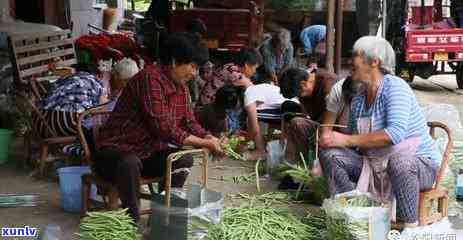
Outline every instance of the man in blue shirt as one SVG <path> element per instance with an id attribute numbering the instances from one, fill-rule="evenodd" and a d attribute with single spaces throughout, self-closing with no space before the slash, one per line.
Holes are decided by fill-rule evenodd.
<path id="1" fill-rule="evenodd" d="M 322 25 L 313 25 L 303 29 L 300 34 L 300 41 L 302 42 L 306 55 L 309 56 L 314 53 L 317 46 L 318 45 L 325 42 L 326 32 L 326 26 Z"/>

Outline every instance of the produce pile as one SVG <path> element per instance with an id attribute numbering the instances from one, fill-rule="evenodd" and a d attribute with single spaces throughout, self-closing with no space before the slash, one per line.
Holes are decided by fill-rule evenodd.
<path id="1" fill-rule="evenodd" d="M 327 228 L 326 232 L 329 239 L 336 240 L 369 240 L 371 235 L 375 239 L 380 236 L 383 237 L 387 235 L 387 232 L 370 233 L 370 227 L 371 221 L 375 221 L 376 226 L 384 225 L 383 230 L 389 230 L 390 222 L 390 210 L 386 207 L 382 207 L 382 204 L 376 202 L 365 196 L 356 196 L 356 197 L 325 200 L 323 207 L 325 211 L 326 215 L 325 221 Z M 369 216 L 375 216 L 373 219 Z"/>
<path id="2" fill-rule="evenodd" d="M 266 206 L 268 206 L 276 204 L 287 204 L 300 203 L 300 201 L 296 201 L 293 193 L 289 192 L 269 192 L 259 195 L 253 195 L 255 196 L 245 193 L 241 193 L 229 195 L 232 199 L 244 199 L 248 200 L 252 203 L 250 204 L 257 203 L 261 203 Z"/>
<path id="3" fill-rule="evenodd" d="M 131 240 L 137 240 L 141 237 L 137 233 L 137 228 L 133 220 L 127 213 L 127 208 L 122 210 L 103 212 L 92 212 L 88 213 L 88 216 L 83 218 L 80 223 L 80 227 L 78 235 L 80 240 L 112 240 L 116 239 Z"/>
<path id="4" fill-rule="evenodd" d="M 285 210 L 272 208 L 267 206 L 259 206 L 245 205 L 237 208 L 229 208 L 224 211 L 222 222 L 220 224 L 211 226 L 205 239 L 208 240 L 245 240 L 268 239 L 303 240 L 316 240 L 310 237 L 319 233 L 319 229 L 305 224 L 299 219 Z"/>

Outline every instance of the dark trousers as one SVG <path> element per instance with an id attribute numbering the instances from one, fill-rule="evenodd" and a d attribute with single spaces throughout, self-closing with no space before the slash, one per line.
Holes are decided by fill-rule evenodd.
<path id="1" fill-rule="evenodd" d="M 140 159 L 136 156 L 132 154 L 120 154 L 117 150 L 109 149 L 102 149 L 95 152 L 94 157 L 94 169 L 98 175 L 114 183 L 117 187 L 123 208 L 128 208 L 130 216 L 137 222 L 139 219 L 139 203 L 138 199 L 140 184 L 140 177 L 161 177 L 165 176 L 166 162 L 168 155 L 179 150 L 172 149 L 155 153 L 149 159 Z M 182 188 L 189 174 L 189 170 L 193 165 L 193 158 L 190 156 L 185 156 L 172 163 L 172 171 L 171 186 L 174 188 Z M 164 191 L 164 182 L 159 183 L 159 192 Z"/>

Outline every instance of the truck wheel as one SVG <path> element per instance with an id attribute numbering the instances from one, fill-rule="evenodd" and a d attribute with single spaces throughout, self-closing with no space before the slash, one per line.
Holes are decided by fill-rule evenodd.
<path id="1" fill-rule="evenodd" d="M 406 69 L 406 68 L 403 69 L 399 71 L 401 72 L 397 73 L 397 74 L 408 83 L 412 83 L 415 76 L 415 75 L 414 71 L 410 68 Z"/>

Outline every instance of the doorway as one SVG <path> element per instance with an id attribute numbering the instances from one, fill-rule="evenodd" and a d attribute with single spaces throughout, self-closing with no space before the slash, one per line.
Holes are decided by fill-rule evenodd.
<path id="1" fill-rule="evenodd" d="M 40 23 L 44 23 L 45 21 L 44 6 L 44 0 L 15 0 L 15 18 L 27 22 Z"/>

